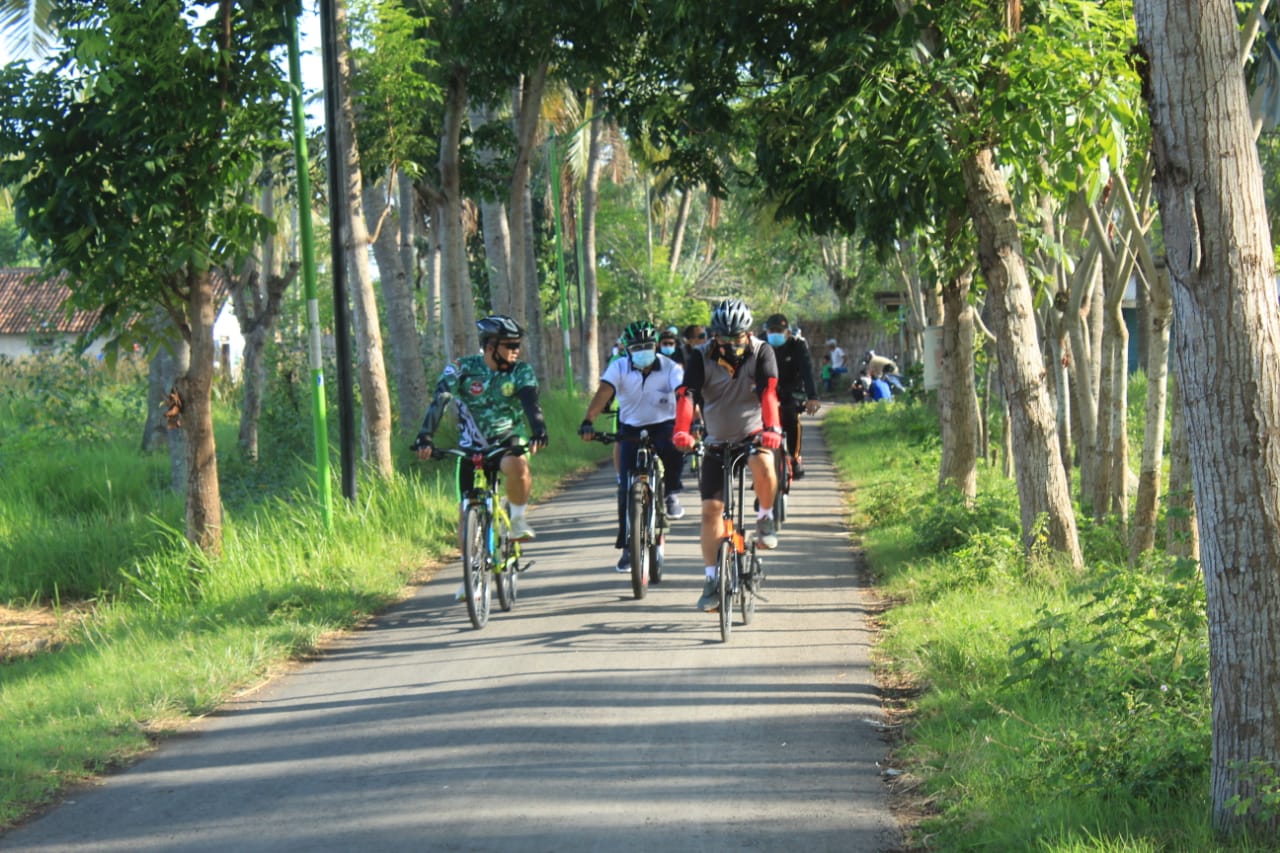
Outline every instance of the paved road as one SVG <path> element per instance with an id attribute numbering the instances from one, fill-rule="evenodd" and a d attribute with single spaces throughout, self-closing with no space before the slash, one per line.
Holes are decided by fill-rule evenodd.
<path id="1" fill-rule="evenodd" d="M 693 608 L 701 586 L 695 499 L 669 542 L 666 579 L 639 602 L 632 598 L 628 577 L 614 573 L 612 472 L 602 470 L 531 512 L 540 539 L 525 550 L 537 563 L 524 577 L 516 607 L 475 632 L 453 595 L 459 573 L 453 566 L 367 629 L 346 638 L 324 656 L 210 717 L 136 766 L 82 791 L 48 815 L 0 838 L 0 849 L 19 851 L 443 851 L 885 851 L 899 840 L 875 762 L 887 751 L 872 722 L 881 714 L 869 666 L 865 601 L 840 513 L 833 508 L 834 478 L 817 428 L 805 437 L 809 476 L 797 485 L 778 549 L 769 556 L 769 584 L 751 627 L 736 626 L 729 644 L 721 644 L 716 617 Z"/>

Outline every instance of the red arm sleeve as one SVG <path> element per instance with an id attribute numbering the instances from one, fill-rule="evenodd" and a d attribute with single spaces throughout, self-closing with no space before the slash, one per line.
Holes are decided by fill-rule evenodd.
<path id="1" fill-rule="evenodd" d="M 694 408 L 693 401 L 686 387 L 681 385 L 676 392 L 676 412 L 673 433 L 683 432 L 687 433 L 691 430 Z"/>
<path id="2" fill-rule="evenodd" d="M 766 429 L 779 430 L 780 426 L 779 402 L 777 392 L 777 378 L 771 377 L 766 380 L 765 385 L 761 393 L 762 415 L 763 424 Z"/>

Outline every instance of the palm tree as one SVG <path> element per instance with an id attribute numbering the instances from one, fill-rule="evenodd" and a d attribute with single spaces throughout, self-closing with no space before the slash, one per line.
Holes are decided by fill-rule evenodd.
<path id="1" fill-rule="evenodd" d="M 55 32 L 51 19 L 56 0 L 0 0 L 0 41 L 11 59 L 33 58 L 47 52 L 52 43 Z"/>

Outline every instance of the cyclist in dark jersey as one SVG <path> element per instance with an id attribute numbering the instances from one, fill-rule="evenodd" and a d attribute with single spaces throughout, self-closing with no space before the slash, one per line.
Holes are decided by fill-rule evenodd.
<path id="1" fill-rule="evenodd" d="M 708 448 L 700 481 L 702 501 L 701 547 L 707 577 L 697 607 L 705 612 L 717 609 L 716 556 L 721 536 L 724 458 L 714 447 L 755 438 L 763 450 L 749 457 L 753 486 L 759 505 L 755 540 L 760 548 L 772 548 L 777 546 L 776 524 L 772 512 L 776 482 L 773 454 L 782 446 L 777 389 L 777 369 L 772 347 L 751 335 L 752 313 L 740 299 L 728 299 L 718 303 L 711 316 L 710 330 L 714 339 L 706 346 L 694 349 L 685 366 L 684 385 L 678 390 L 674 442 L 677 448 L 690 451 L 696 444 L 690 431 L 695 403 L 701 404 Z"/>
<path id="2" fill-rule="evenodd" d="M 806 341 L 794 334 L 785 315 L 779 313 L 770 316 L 765 322 L 766 340 L 774 350 L 778 373 L 778 392 L 781 424 L 787 439 L 788 451 L 791 457 L 793 480 L 805 476 L 801 450 L 803 432 L 799 417 L 800 410 L 811 415 L 818 411 L 820 404 L 813 374 L 811 355 Z"/>

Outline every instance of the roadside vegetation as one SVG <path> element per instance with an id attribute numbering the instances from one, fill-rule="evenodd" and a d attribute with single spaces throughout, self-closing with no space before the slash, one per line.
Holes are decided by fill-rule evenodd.
<path id="1" fill-rule="evenodd" d="M 166 454 L 143 455 L 138 450 L 146 386 L 145 368 L 123 364 L 113 373 L 96 363 L 55 358 L 0 366 L 0 603 L 16 614 L 34 608 L 46 615 L 53 641 L 36 654 L 21 646 L 0 658 L 0 829 L 55 799 L 62 788 L 131 761 L 161 737 L 267 677 L 285 663 L 318 648 L 330 633 L 349 629 L 405 593 L 407 583 L 425 580 L 452 552 L 456 515 L 450 465 L 415 462 L 403 447 L 397 476 L 385 483 L 364 479 L 354 503 L 335 496 L 334 531 L 327 533 L 311 487 L 309 417 L 290 418 L 288 397 L 306 392 L 272 379 L 273 447 L 258 467 L 229 456 L 222 468 L 227 529 L 224 556 L 213 562 L 189 545 L 182 530 L 183 498 L 168 491 L 169 466 Z M 542 397 L 554 444 L 535 460 L 535 500 L 608 453 L 601 445 L 572 441 L 582 403 L 549 392 Z M 238 411 L 229 399 L 218 404 L 219 447 L 234 448 Z"/>
<path id="2" fill-rule="evenodd" d="M 982 466 L 978 500 L 970 505 L 937 488 L 938 452 L 936 417 L 924 405 L 837 407 L 825 418 L 825 434 L 841 476 L 851 490 L 850 512 L 885 609 L 877 655 L 878 674 L 892 709 L 894 790 L 903 814 L 912 815 L 911 840 L 925 850 L 1154 851 L 1268 850 L 1270 844 L 1221 846 L 1209 825 L 1210 713 L 1204 583 L 1196 563 L 1166 557 L 1159 549 L 1138 569 L 1127 568 L 1124 538 L 1109 524 L 1081 527 L 1086 567 L 1079 573 L 1047 550 L 1027 556 L 1020 544 L 1015 486 L 999 476 L 998 466 Z M 1139 375 L 1131 405 L 1141 406 L 1142 383 Z"/>

